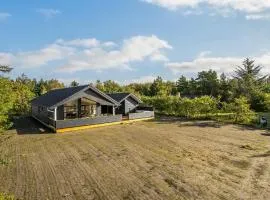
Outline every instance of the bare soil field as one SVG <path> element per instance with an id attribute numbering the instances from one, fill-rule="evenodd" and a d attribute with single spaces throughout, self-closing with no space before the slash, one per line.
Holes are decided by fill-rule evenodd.
<path id="1" fill-rule="evenodd" d="M 229 125 L 220 126 L 214 123 L 186 123 L 163 121 L 165 122 L 145 122 L 92 129 L 72 133 L 58 134 L 49 134 L 41 130 L 42 134 L 26 134 L 22 131 L 18 134 L 12 133 L 0 135 L 0 192 L 12 194 L 18 199 L 51 199 L 99 199 L 103 200 L 110 199 L 147 199 L 172 199 L 270 199 L 270 133 L 258 130 L 252 130 L 244 127 Z"/>

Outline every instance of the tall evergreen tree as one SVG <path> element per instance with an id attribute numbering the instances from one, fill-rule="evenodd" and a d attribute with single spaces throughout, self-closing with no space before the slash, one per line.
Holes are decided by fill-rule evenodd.
<path id="1" fill-rule="evenodd" d="M 207 71 L 203 71 L 198 73 L 198 76 L 196 80 L 198 85 L 198 92 L 200 95 L 204 95 L 217 96 L 218 94 L 219 87 L 219 83 L 217 73 L 218 72 L 211 70 Z"/>
<path id="2" fill-rule="evenodd" d="M 240 92 L 243 94 L 247 94 L 248 96 L 248 98 L 253 91 L 254 93 L 254 90 L 258 90 L 262 89 L 263 84 L 266 82 L 268 76 L 267 75 L 263 76 L 261 75 L 261 71 L 263 67 L 259 65 L 256 66 L 254 60 L 250 60 L 249 58 L 246 58 L 243 62 L 242 66 L 237 66 L 234 72 L 234 77 L 238 80 Z"/>
<path id="3" fill-rule="evenodd" d="M 178 92 L 180 92 L 180 95 L 188 95 L 189 93 L 189 82 L 186 77 L 182 75 L 178 80 L 176 84 Z"/>
<path id="4" fill-rule="evenodd" d="M 75 87 L 79 86 L 79 83 L 74 80 L 75 81 L 72 81 L 70 85 L 71 87 Z"/>

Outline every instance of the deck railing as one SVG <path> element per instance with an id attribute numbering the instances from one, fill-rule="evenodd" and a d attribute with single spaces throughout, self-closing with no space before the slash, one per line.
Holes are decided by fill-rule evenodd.
<path id="1" fill-rule="evenodd" d="M 55 122 L 56 124 L 56 129 L 60 129 L 74 127 L 91 125 L 107 123 L 117 122 L 122 121 L 122 115 L 111 115 L 107 116 L 99 116 L 91 118 L 81 118 L 73 119 L 59 120 Z"/>
<path id="2" fill-rule="evenodd" d="M 135 113 L 129 113 L 128 118 L 130 119 L 128 120 L 138 119 L 149 118 L 153 118 L 154 116 L 154 111 L 138 111 Z"/>

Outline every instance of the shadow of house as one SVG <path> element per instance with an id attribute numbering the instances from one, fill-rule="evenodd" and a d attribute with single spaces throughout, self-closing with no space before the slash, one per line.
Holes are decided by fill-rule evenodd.
<path id="1" fill-rule="evenodd" d="M 265 152 L 265 153 L 252 156 L 254 158 L 259 158 L 266 157 L 270 157 L 270 151 L 269 151 Z"/>
<path id="2" fill-rule="evenodd" d="M 162 124 L 178 124 L 180 128 L 181 127 L 188 126 L 193 127 L 195 126 L 203 128 L 211 127 L 214 128 L 220 128 L 225 123 L 216 122 L 218 121 L 204 120 L 194 120 L 188 119 L 184 117 L 179 117 L 171 116 L 161 115 L 157 121 L 157 123 Z"/>
<path id="3" fill-rule="evenodd" d="M 52 131 L 37 121 L 31 117 L 30 116 L 28 117 L 21 117 L 14 120 L 14 128 L 17 134 L 21 135 L 32 134 L 52 134 Z"/>

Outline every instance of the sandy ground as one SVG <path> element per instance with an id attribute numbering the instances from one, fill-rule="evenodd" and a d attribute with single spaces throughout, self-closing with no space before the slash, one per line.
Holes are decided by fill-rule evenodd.
<path id="1" fill-rule="evenodd" d="M 270 199 L 270 133 L 231 125 L 218 126 L 214 123 L 191 123 L 165 122 L 144 122 L 86 130 L 79 132 L 60 134 L 25 134 L 21 130 L 19 135 L 14 133 L 0 135 L 0 191 L 15 195 L 19 199 L 102 199 L 146 199 L 212 199 Z"/>

